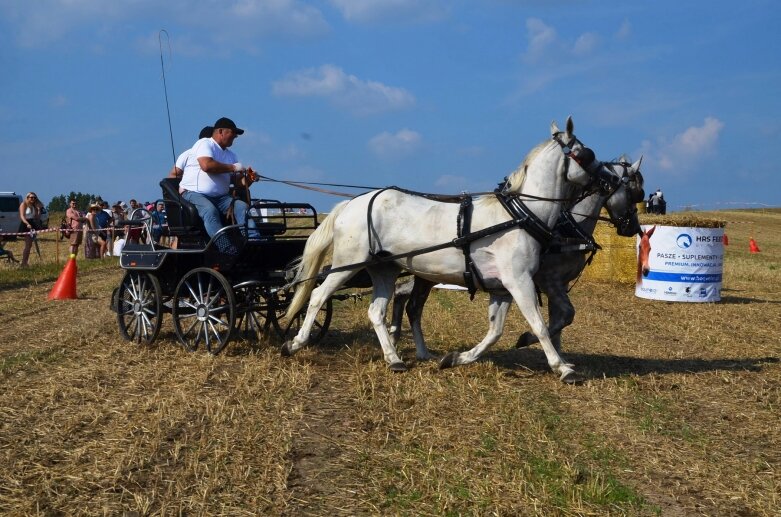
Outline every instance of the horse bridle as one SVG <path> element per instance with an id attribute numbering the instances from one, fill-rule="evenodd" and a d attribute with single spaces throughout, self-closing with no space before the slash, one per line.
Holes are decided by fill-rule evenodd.
<path id="1" fill-rule="evenodd" d="M 584 190 L 581 196 L 573 205 L 598 191 L 607 200 L 617 192 L 621 185 L 637 184 L 638 178 L 643 178 L 639 170 L 630 175 L 631 165 L 623 160 L 614 162 L 600 162 L 598 171 L 593 173 L 592 181 Z M 594 217 L 586 214 L 575 214 L 588 218 L 608 222 L 620 228 L 628 227 L 637 211 L 636 203 L 645 199 L 641 188 L 638 195 L 636 186 L 630 186 L 627 193 L 630 197 L 629 209 L 622 216 L 615 216 L 609 212 L 611 217 L 598 216 Z M 615 170 L 620 166 L 621 172 Z M 609 170 L 604 171 L 602 167 Z"/>
<path id="2" fill-rule="evenodd" d="M 591 178 L 590 184 L 593 182 L 595 171 L 594 165 L 597 161 L 592 150 L 586 146 L 574 135 L 566 142 L 559 136 L 566 133 L 558 132 L 552 135 L 552 140 L 557 143 L 565 156 L 568 160 L 565 161 L 564 169 L 565 177 L 569 172 L 569 160 L 575 161 Z M 546 198 L 525 194 L 514 194 L 520 196 L 539 201 L 564 202 L 578 201 L 573 198 Z M 495 191 L 506 195 L 506 190 L 511 187 L 506 178 L 500 183 Z M 579 144 L 581 149 L 576 153 L 574 147 Z"/>

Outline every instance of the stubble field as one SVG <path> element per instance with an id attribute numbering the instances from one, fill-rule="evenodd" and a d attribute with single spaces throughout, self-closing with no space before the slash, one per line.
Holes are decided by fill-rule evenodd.
<path id="1" fill-rule="evenodd" d="M 720 212 L 715 216 L 730 222 L 721 303 L 660 303 L 634 297 L 634 285 L 580 281 L 571 294 L 579 315 L 563 337 L 565 356 L 588 378 L 583 386 L 564 386 L 548 369 L 540 346 L 517 350 L 512 345 L 526 326 L 513 307 L 503 339 L 477 364 L 440 372 L 435 363 L 415 362 L 411 336 L 405 332 L 399 348 L 411 371 L 395 375 L 387 369 L 366 316 L 368 297 L 336 303 L 331 330 L 322 343 L 283 360 L 275 338 L 256 347 L 233 341 L 220 356 L 185 352 L 177 343 L 168 315 L 155 345 L 141 348 L 121 340 L 108 298 L 123 274 L 114 260 L 79 262 L 78 300 L 49 302 L 45 299 L 61 266 L 33 259 L 31 269 L 23 272 L 0 266 L 0 513 L 22 515 L 569 515 L 778 515 L 781 511 L 781 344 L 781 210 Z M 473 346 L 486 331 L 486 295 L 478 295 L 473 303 L 463 292 L 434 291 L 423 317 L 430 347 L 438 354 Z M 43 257 L 54 257 L 54 239 L 42 238 Z M 748 236 L 755 238 L 763 252 L 749 255 Z M 7 245 L 20 256 L 21 242 Z"/>

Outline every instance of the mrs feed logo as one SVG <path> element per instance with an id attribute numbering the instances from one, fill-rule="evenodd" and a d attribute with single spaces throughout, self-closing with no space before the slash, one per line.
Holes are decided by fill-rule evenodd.
<path id="1" fill-rule="evenodd" d="M 683 233 L 678 235 L 676 242 L 679 248 L 685 249 L 689 248 L 692 244 L 692 238 L 689 234 Z"/>

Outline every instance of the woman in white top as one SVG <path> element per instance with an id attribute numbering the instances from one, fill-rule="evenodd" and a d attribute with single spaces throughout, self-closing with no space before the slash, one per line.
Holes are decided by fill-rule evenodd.
<path id="1" fill-rule="evenodd" d="M 20 267 L 28 267 L 29 254 L 32 247 L 34 237 L 35 237 L 34 231 L 42 229 L 42 225 L 40 219 L 40 212 L 37 195 L 33 192 L 29 192 L 19 207 L 20 225 L 18 231 L 19 233 L 30 232 L 25 235 L 25 245 L 23 251 Z"/>

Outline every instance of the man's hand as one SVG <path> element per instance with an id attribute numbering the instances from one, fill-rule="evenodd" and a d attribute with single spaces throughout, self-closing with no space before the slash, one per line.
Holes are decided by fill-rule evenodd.
<path id="1" fill-rule="evenodd" d="M 233 171 L 236 172 L 243 172 L 247 169 L 239 162 L 233 164 Z"/>
<path id="2" fill-rule="evenodd" d="M 258 175 L 252 167 L 251 166 L 246 169 L 246 173 L 245 174 L 249 182 L 255 182 L 259 181 L 259 179 Z"/>

